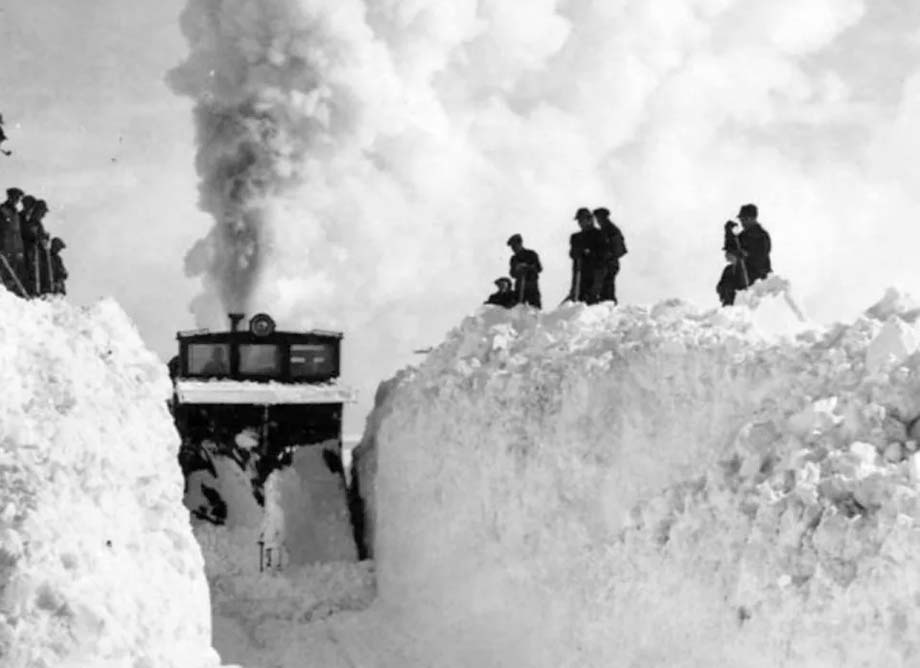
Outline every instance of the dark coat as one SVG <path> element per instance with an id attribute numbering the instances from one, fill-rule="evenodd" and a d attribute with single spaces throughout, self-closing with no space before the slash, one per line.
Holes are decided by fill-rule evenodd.
<path id="1" fill-rule="evenodd" d="M 739 263 L 732 263 L 725 266 L 716 288 L 718 294 L 722 305 L 727 306 L 733 305 L 737 291 L 746 290 L 746 285 L 743 271 Z"/>
<path id="2" fill-rule="evenodd" d="M 21 217 L 18 211 L 10 205 L 5 203 L 0 205 L 0 252 L 4 252 L 8 258 L 21 256 L 24 251 L 22 235 Z"/>
<path id="3" fill-rule="evenodd" d="M 597 301 L 613 301 L 617 304 L 615 280 L 620 268 L 619 259 L 628 252 L 622 232 L 613 222 L 608 219 L 599 222 L 601 232 L 604 239 L 604 266 L 602 275 L 594 280 L 599 280 L 600 286 Z"/>
<path id="4" fill-rule="evenodd" d="M 581 261 L 582 266 L 593 265 L 600 263 L 606 258 L 606 244 L 604 236 L 601 230 L 592 227 L 586 230 L 581 230 L 575 233 L 570 236 L 570 257 L 576 261 Z"/>
<path id="5" fill-rule="evenodd" d="M 68 277 L 68 273 L 61 257 L 59 253 L 50 253 L 52 276 L 53 281 L 51 287 L 51 292 L 58 294 L 66 294 L 65 282 Z"/>
<path id="6" fill-rule="evenodd" d="M 43 256 L 45 255 L 42 239 L 47 236 L 42 221 L 31 216 L 22 226 L 22 238 L 25 248 L 25 280 L 26 288 L 33 296 L 43 293 L 42 279 L 47 273 L 47 265 Z"/>
<path id="7" fill-rule="evenodd" d="M 604 253 L 606 261 L 610 264 L 619 267 L 619 258 L 623 256 L 628 252 L 626 247 L 625 240 L 621 230 L 611 220 L 604 220 L 600 222 L 600 230 L 604 239 Z"/>
<path id="8" fill-rule="evenodd" d="M 756 280 L 766 278 L 772 271 L 770 258 L 771 246 L 771 238 L 765 229 L 758 223 L 753 223 L 738 235 L 737 240 L 745 254 L 745 264 L 747 268 L 749 279 L 752 283 Z"/>
<path id="9" fill-rule="evenodd" d="M 501 306 L 509 309 L 516 305 L 517 301 L 517 297 L 515 292 L 510 290 L 505 292 L 497 291 L 489 296 L 485 303 L 486 304 Z"/>
<path id="10" fill-rule="evenodd" d="M 21 229 L 22 240 L 27 250 L 32 246 L 37 245 L 42 238 L 47 235 L 42 221 L 33 217 L 31 217 L 23 222 Z"/>
<path id="11" fill-rule="evenodd" d="M 509 273 L 514 280 L 513 293 L 518 303 L 525 303 L 541 309 L 541 296 L 539 286 L 539 275 L 542 271 L 542 266 L 538 254 L 532 250 L 523 248 L 510 258 L 509 265 Z"/>
<path id="12" fill-rule="evenodd" d="M 605 239 L 601 230 L 594 227 L 571 234 L 570 240 L 570 256 L 573 261 L 572 289 L 569 297 L 574 300 L 593 304 L 600 300 L 603 281 L 607 266 L 607 256 Z"/>

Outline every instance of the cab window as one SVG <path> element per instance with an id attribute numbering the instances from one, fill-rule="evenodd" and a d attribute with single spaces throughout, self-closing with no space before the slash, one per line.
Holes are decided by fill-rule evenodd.
<path id="1" fill-rule="evenodd" d="M 334 348 L 331 344 L 291 344 L 290 349 L 290 369 L 292 378 L 306 378 L 329 377 L 333 375 L 335 368 Z"/>
<path id="2" fill-rule="evenodd" d="M 244 375 L 261 376 L 279 376 L 281 371 L 281 359 L 279 346 L 271 344 L 244 344 L 239 346 L 239 372 Z"/>
<path id="3" fill-rule="evenodd" d="M 225 376 L 230 374 L 230 363 L 229 344 L 189 344 L 188 349 L 188 374 L 192 376 Z"/>

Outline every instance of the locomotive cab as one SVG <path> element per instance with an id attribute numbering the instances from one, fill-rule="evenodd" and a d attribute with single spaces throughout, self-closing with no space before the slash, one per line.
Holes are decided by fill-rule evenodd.
<path id="1" fill-rule="evenodd" d="M 320 489 L 325 487 L 338 498 L 346 487 L 342 459 L 342 416 L 344 404 L 353 401 L 353 393 L 339 383 L 342 333 L 320 330 L 298 332 L 277 330 L 272 319 L 263 313 L 253 317 L 246 328 L 240 328 L 243 314 L 230 314 L 230 331 L 214 332 L 203 330 L 177 333 L 178 355 L 169 363 L 174 389 L 171 408 L 181 439 L 180 462 L 186 482 L 186 505 L 196 517 L 221 525 L 228 519 L 227 502 L 239 494 L 228 489 L 232 479 L 246 481 L 258 505 L 264 504 L 266 482 L 273 472 L 295 463 L 311 494 L 332 498 Z"/>

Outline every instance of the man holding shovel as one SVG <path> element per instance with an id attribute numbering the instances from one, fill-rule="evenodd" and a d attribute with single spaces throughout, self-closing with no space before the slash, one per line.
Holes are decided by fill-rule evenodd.
<path id="1" fill-rule="evenodd" d="M 513 254 L 510 260 L 509 272 L 515 283 L 514 287 L 517 303 L 523 303 L 541 309 L 541 296 L 538 281 L 542 268 L 538 254 L 532 250 L 524 248 L 521 234 L 514 234 L 507 240 L 507 244 L 512 250 Z"/>
<path id="2" fill-rule="evenodd" d="M 575 219 L 580 227 L 580 231 L 572 234 L 570 238 L 570 256 L 573 261 L 573 270 L 572 285 L 568 300 L 593 304 L 600 300 L 600 294 L 605 268 L 605 240 L 602 232 L 594 224 L 594 217 L 588 208 L 579 208 L 576 212 Z"/>

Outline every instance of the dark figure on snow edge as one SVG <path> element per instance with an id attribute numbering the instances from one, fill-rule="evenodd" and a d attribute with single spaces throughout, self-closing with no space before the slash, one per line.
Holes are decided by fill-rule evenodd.
<path id="1" fill-rule="evenodd" d="M 7 199 L 0 206 L 0 252 L 3 256 L 3 265 L 0 269 L 0 281 L 9 290 L 15 294 L 22 293 L 22 279 L 24 275 L 26 266 L 25 248 L 23 237 L 23 219 L 18 209 L 19 204 L 24 194 L 19 188 L 13 187 L 7 190 Z"/>
<path id="2" fill-rule="evenodd" d="M 21 189 L 13 187 L 7 190 L 7 200 L 0 205 L 0 282 L 10 291 L 23 297 L 33 297 L 48 294 L 66 294 L 65 282 L 68 275 L 60 253 L 66 246 L 60 238 L 51 239 L 44 227 L 43 218 L 49 210 L 46 202 L 29 195 L 25 195 Z"/>
<path id="3" fill-rule="evenodd" d="M 580 208 L 576 211 L 575 218 L 581 229 L 570 237 L 570 257 L 573 261 L 571 287 L 568 299 L 592 304 L 604 301 L 616 301 L 615 279 L 619 271 L 619 260 L 627 251 L 624 238 L 621 231 L 609 218 L 609 211 L 605 208 L 597 208 L 593 214 L 588 208 Z M 599 221 L 600 228 L 594 226 L 595 218 Z"/>
<path id="4" fill-rule="evenodd" d="M 624 237 L 620 229 L 610 219 L 610 211 L 604 207 L 593 210 L 594 217 L 598 224 L 604 239 L 604 249 L 602 262 L 603 266 L 603 273 L 599 289 L 599 301 L 612 301 L 617 304 L 615 280 L 620 268 L 619 259 L 628 252 L 626 246 Z"/>
<path id="5" fill-rule="evenodd" d="M 541 305 L 541 296 L 539 286 L 539 275 L 542 271 L 542 266 L 538 255 L 535 251 L 524 248 L 521 234 L 514 234 L 507 240 L 507 244 L 512 250 L 513 254 L 509 262 L 509 272 L 514 281 L 513 291 L 516 299 L 516 303 L 524 303 L 539 309 Z"/>
<path id="6" fill-rule="evenodd" d="M 497 285 L 498 290 L 490 295 L 484 304 L 495 305 L 510 309 L 517 304 L 517 298 L 515 293 L 512 289 L 512 281 L 506 277 L 500 277 L 493 282 Z"/>
<path id="7" fill-rule="evenodd" d="M 738 216 L 742 227 L 740 234 L 735 235 L 734 230 L 737 224 L 733 221 L 727 221 L 724 226 L 724 239 L 723 250 L 729 263 L 725 268 L 716 289 L 723 306 L 732 305 L 737 291 L 746 289 L 757 280 L 766 278 L 772 271 L 770 256 L 772 247 L 770 235 L 758 222 L 758 210 L 755 204 L 745 204 L 740 208 Z"/>

